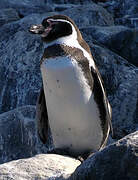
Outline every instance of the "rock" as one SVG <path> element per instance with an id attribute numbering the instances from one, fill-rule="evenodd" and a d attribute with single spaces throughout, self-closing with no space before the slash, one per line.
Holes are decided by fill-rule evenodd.
<path id="1" fill-rule="evenodd" d="M 113 144 L 109 146 L 108 146 L 101 151 L 97 153 L 96 153 L 85 161 L 79 166 L 68 180 L 111 180 L 109 179 L 116 180 L 137 180 L 138 178 L 138 131 L 136 131 L 136 132 L 127 136 Z"/>
<path id="2" fill-rule="evenodd" d="M 135 15 L 126 15 L 125 17 L 121 18 L 117 18 L 115 21 L 116 24 L 121 24 L 125 26 L 127 26 L 131 28 L 138 28 L 138 14 L 133 14 Z"/>
<path id="3" fill-rule="evenodd" d="M 95 4 L 96 3 L 90 3 L 92 4 L 79 6 L 69 9 L 68 9 L 62 12 L 62 14 L 64 14 L 72 18 L 75 22 L 79 28 L 85 27 L 93 25 L 108 26 L 114 25 L 114 22 L 112 17 L 105 9 L 100 6 Z"/>
<path id="4" fill-rule="evenodd" d="M 61 10 L 62 11 L 76 7 L 76 5 L 74 4 L 53 4 L 54 11 L 56 11 L 58 15 L 59 14 L 60 14 L 61 11 L 61 15 L 62 14 Z"/>
<path id="5" fill-rule="evenodd" d="M 93 27 L 88 27 L 80 29 L 83 31 L 81 32 L 83 32 L 92 38 L 96 40 L 99 44 L 103 45 L 114 52 L 118 54 L 127 60 L 131 63 L 137 66 L 138 66 L 138 60 L 137 62 L 138 56 L 138 28 L 136 29 L 131 29 L 127 27 L 123 26 L 111 26 L 107 27 L 95 26 L 91 26 Z"/>
<path id="6" fill-rule="evenodd" d="M 46 3 L 49 4 L 84 4 L 91 3 L 91 0 L 84 0 L 86 1 L 80 0 L 76 0 L 78 1 L 74 0 L 76 1 L 72 0 L 46 0 Z"/>
<path id="7" fill-rule="evenodd" d="M 43 153 L 47 151 L 50 147 L 50 141 L 49 139 L 49 144 L 45 145 L 44 147 L 37 137 L 36 133 L 35 118 L 35 106 L 31 106 L 29 105 L 27 106 L 21 107 L 11 111 L 4 113 L 0 115 L 0 163 L 4 163 L 5 162 L 22 158 L 25 158 L 33 156 L 39 153 Z"/>
<path id="8" fill-rule="evenodd" d="M 138 13 L 138 9 L 137 11 L 138 5 L 138 1 L 136 0 L 111 0 L 110 2 L 106 1 L 108 2 L 104 4 L 104 5 L 110 13 L 114 14 L 114 17 L 118 18 L 119 17 L 124 17 L 126 15 L 130 15 L 134 14 L 133 15 Z"/>
<path id="9" fill-rule="evenodd" d="M 13 23 L 4 25 L 0 28 L 0 32 L 3 36 L 0 36 L 0 62 L 1 60 L 0 67 L 0 77 L 1 75 L 0 82 L 0 111 L 1 113 L 17 107 L 22 106 L 28 104 L 36 104 L 37 95 L 41 85 L 40 73 L 39 62 L 43 49 L 42 48 L 42 44 L 40 38 L 36 38 L 28 32 L 28 29 L 31 24 L 31 18 L 28 17 L 27 21 L 30 25 L 24 23 L 26 19 L 20 22 L 20 21 Z M 34 20 L 35 22 L 35 17 Z"/>
<path id="10" fill-rule="evenodd" d="M 129 27 L 138 27 L 137 24 L 138 26 L 137 22 L 138 18 L 138 1 L 136 0 L 113 0 L 108 2 L 108 1 L 105 3 L 103 3 L 103 7 L 107 9 L 109 13 L 110 12 L 113 15 L 115 19 L 115 23 L 117 24 L 121 24 L 125 25 Z"/>
<path id="11" fill-rule="evenodd" d="M 9 9 L 1 9 L 0 12 L 0 26 L 2 26 L 2 25 L 10 22 L 19 20 L 20 18 L 16 10 L 11 8 L 7 8 Z"/>
<path id="12" fill-rule="evenodd" d="M 23 17 L 33 13 L 43 13 L 53 11 L 53 9 L 50 5 L 46 4 L 44 0 L 38 1 L 40 0 L 35 0 L 37 1 L 33 0 L 32 1 L 24 0 L 20 1 L 16 0 L 11 1 L 9 0 L 1 0 L 0 3 L 1 10 L 3 8 L 11 8 L 15 9 L 18 13 L 20 17 Z"/>
<path id="13" fill-rule="evenodd" d="M 71 173 L 73 173 L 76 168 L 76 167 L 80 165 L 80 161 L 76 160 L 72 158 L 53 154 L 42 154 L 26 159 L 22 159 L 14 161 L 13 161 L 0 165 L 0 180 L 8 179 L 21 180 L 35 180 L 33 179 L 40 180 L 54 180 L 58 179 L 59 180 L 63 180 L 63 178 L 65 178 L 69 177 Z"/>

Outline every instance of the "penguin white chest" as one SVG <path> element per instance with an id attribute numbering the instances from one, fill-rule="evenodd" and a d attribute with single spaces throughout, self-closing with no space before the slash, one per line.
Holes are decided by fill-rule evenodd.
<path id="1" fill-rule="evenodd" d="M 95 101 L 94 102 L 94 97 L 82 70 L 79 66 L 77 62 L 69 57 L 58 57 L 56 58 L 50 58 L 46 60 L 42 63 L 41 68 L 42 75 L 47 108 L 48 112 L 48 117 L 50 126 L 52 133 L 54 144 L 56 148 L 68 148 L 72 151 L 78 153 L 82 153 L 86 151 L 93 150 L 98 150 L 101 144 L 103 137 L 103 135 L 98 107 Z"/>

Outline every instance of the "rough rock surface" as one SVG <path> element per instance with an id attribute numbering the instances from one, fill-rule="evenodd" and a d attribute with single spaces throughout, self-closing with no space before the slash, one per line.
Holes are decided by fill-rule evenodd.
<path id="1" fill-rule="evenodd" d="M 137 180 L 138 176 L 138 131 L 134 133 L 127 136 L 120 140 L 115 143 L 108 146 L 101 151 L 96 153 L 81 164 L 80 165 L 80 161 L 71 158 L 58 155 L 48 154 L 41 154 L 31 158 L 13 161 L 0 165 L 0 180 L 4 180 L 13 178 L 15 180 L 21 179 L 24 180 L 28 179 L 32 180 L 35 179 L 44 180 L 42 179 L 49 180 L 66 180 L 64 179 L 73 180 L 91 180 L 89 179 L 96 180 L 107 180 L 112 178 L 112 180 Z"/>
<path id="2" fill-rule="evenodd" d="M 20 17 L 23 17 L 30 14 L 35 13 L 42 13 L 52 11 L 52 7 L 50 5 L 46 4 L 44 0 L 41 0 L 41 2 L 38 0 L 30 0 L 32 1 L 24 0 L 20 1 L 16 0 L 11 0 L 13 1 L 7 0 L 1 0 L 0 3 L 0 7 L 3 8 L 11 8 L 15 9 L 18 13 Z"/>
<path id="3" fill-rule="evenodd" d="M 63 15 L 64 14 L 71 17 L 71 18 L 75 20 L 75 22 L 79 28 L 86 27 L 92 25 L 110 26 L 114 25 L 113 17 L 103 8 L 102 7 L 97 5 L 93 3 L 90 4 L 92 5 L 84 5 L 76 7 L 71 9 L 66 9 L 68 10 L 63 11 Z"/>
<path id="4" fill-rule="evenodd" d="M 6 112 L 0 115 L 0 163 L 2 163 L 13 160 L 30 157 L 35 155 L 35 154 L 47 152 L 48 148 L 50 148 L 50 139 L 48 145 L 44 146 L 37 137 L 36 133 L 35 118 L 35 106 L 29 106 L 29 105 L 7 112 Z"/>
<path id="5" fill-rule="evenodd" d="M 1 9 L 0 12 L 0 26 L 2 26 L 4 24 L 14 21 L 21 19 L 20 18 L 16 10 L 11 8 L 6 8 L 8 9 Z"/>
<path id="6" fill-rule="evenodd" d="M 50 154 L 42 154 L 26 159 L 22 159 L 14 161 L 0 165 L 0 180 L 12 179 L 17 180 L 57 180 L 55 179 L 62 180 L 63 178 L 67 178 L 76 168 L 76 167 L 80 165 L 80 161 L 69 157 L 65 157 L 60 155 Z"/>
<path id="7" fill-rule="evenodd" d="M 82 163 L 75 171 L 69 179 L 70 180 L 121 180 L 137 180 L 138 178 L 138 131 L 136 131 L 136 132 L 129 135 L 120 140 L 113 144 L 107 147 L 100 152 L 96 153 L 91 157 Z"/>
<path id="8" fill-rule="evenodd" d="M 106 27 L 100 26 L 91 26 L 93 27 L 88 27 L 82 28 L 82 31 L 85 32 L 86 36 L 88 36 L 92 37 L 90 38 L 95 40 L 102 45 L 103 45 L 114 52 L 121 56 L 131 63 L 137 66 L 138 66 L 138 29 L 133 29 L 123 26 L 104 26 Z"/>
<path id="9" fill-rule="evenodd" d="M 138 1 L 136 0 L 110 0 L 112 1 L 107 1 L 107 2 L 103 4 L 103 8 L 104 6 L 114 17 L 116 25 L 117 24 L 122 24 L 132 28 L 138 27 Z"/>

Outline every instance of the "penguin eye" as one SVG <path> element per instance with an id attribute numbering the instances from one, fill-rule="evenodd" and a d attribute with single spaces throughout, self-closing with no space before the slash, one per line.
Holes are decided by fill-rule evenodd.
<path id="1" fill-rule="evenodd" d="M 48 21 L 46 20 L 48 19 L 44 19 L 42 22 L 42 25 L 46 28 L 50 25 Z"/>

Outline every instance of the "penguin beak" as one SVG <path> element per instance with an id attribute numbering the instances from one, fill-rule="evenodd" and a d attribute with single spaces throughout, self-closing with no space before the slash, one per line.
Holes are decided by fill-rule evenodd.
<path id="1" fill-rule="evenodd" d="M 32 25 L 29 30 L 29 32 L 36 34 L 40 34 L 42 38 L 43 37 L 46 37 L 48 35 L 52 28 L 53 27 L 49 26 L 46 28 L 42 25 L 40 24 L 38 25 Z"/>
<path id="2" fill-rule="evenodd" d="M 31 32 L 35 34 L 42 34 L 43 33 L 45 29 L 44 28 L 41 24 L 37 25 L 32 25 L 29 30 Z"/>

